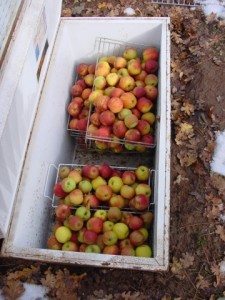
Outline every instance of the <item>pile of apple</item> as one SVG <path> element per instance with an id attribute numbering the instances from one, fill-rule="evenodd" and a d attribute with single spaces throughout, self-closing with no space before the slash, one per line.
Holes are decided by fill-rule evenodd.
<path id="1" fill-rule="evenodd" d="M 55 184 L 54 189 L 54 196 L 61 198 L 60 202 L 70 206 L 76 206 L 83 205 L 88 206 L 91 208 L 97 208 L 100 206 L 124 208 L 129 207 L 133 210 L 142 211 L 146 210 L 148 208 L 151 194 L 151 189 L 148 183 L 150 174 L 149 169 L 145 166 L 140 166 L 134 171 L 129 170 L 125 171 L 119 171 L 121 170 L 111 168 L 107 163 L 100 166 L 90 165 L 86 165 L 81 168 L 70 169 L 68 166 L 64 166 L 59 169 L 59 175 L 60 181 Z"/>
<path id="2" fill-rule="evenodd" d="M 158 80 L 156 73 L 158 69 L 158 61 L 159 53 L 156 48 L 151 47 L 144 50 L 142 54 L 142 58 L 138 57 L 138 53 L 136 49 L 132 48 L 127 48 L 121 57 L 109 56 L 100 58 L 96 66 L 93 85 L 94 89 L 89 96 L 89 102 L 92 104 L 93 108 L 88 125 L 88 136 L 96 137 L 95 145 L 98 149 L 103 150 L 110 148 L 114 152 L 118 153 L 123 151 L 123 143 L 127 150 L 145 151 L 146 147 L 154 144 L 153 131 L 152 125 L 155 123 L 155 114 L 151 111 L 157 98 L 158 92 L 157 86 Z M 78 69 L 82 69 L 82 64 Z"/>
<path id="3" fill-rule="evenodd" d="M 87 127 L 89 110 L 89 97 L 92 91 L 95 69 L 94 63 L 89 65 L 81 65 L 77 67 L 77 74 L 79 74 L 79 78 L 71 88 L 71 93 L 72 99 L 68 106 L 67 110 L 71 118 L 69 124 L 69 128 L 73 130 L 84 131 L 85 133 Z"/>
<path id="4" fill-rule="evenodd" d="M 148 231 L 153 218 L 153 214 L 146 210 L 148 207 L 151 190 L 148 184 L 149 175 L 149 169 L 145 166 L 141 166 L 133 171 L 121 171 L 112 168 L 106 164 L 100 166 L 86 165 L 81 168 L 71 169 L 67 166 L 60 167 L 59 176 L 60 180 L 54 187 L 54 195 L 60 198 L 60 203 L 55 210 L 56 222 L 53 228 L 53 233 L 49 238 L 47 244 L 50 249 L 69 251 L 76 251 L 92 253 L 99 253 L 119 255 L 133 255 L 143 257 L 151 257 L 152 253 L 151 249 L 147 243 L 149 238 Z M 121 211 L 127 206 L 131 207 L 133 211 L 139 211 L 139 215 L 133 212 Z M 104 210 L 101 206 L 102 202 L 106 207 Z"/>

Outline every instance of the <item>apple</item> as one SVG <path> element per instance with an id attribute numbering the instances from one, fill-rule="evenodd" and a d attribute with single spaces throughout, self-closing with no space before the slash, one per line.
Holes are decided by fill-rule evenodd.
<path id="1" fill-rule="evenodd" d="M 137 210 L 142 211 L 148 208 L 149 204 L 149 198 L 147 196 L 143 195 L 136 195 L 134 199 L 131 200 L 133 200 L 132 205 Z"/>
<path id="2" fill-rule="evenodd" d="M 95 191 L 96 191 L 96 190 L 98 187 L 103 185 L 107 185 L 107 182 L 104 180 L 106 179 L 104 179 L 100 176 L 98 176 L 98 177 L 92 180 L 92 186 Z"/>
<path id="3" fill-rule="evenodd" d="M 94 82 L 94 74 L 86 74 L 88 75 L 84 76 L 84 80 L 87 86 L 92 87 Z"/>
<path id="4" fill-rule="evenodd" d="M 150 125 L 147 121 L 143 120 L 139 120 L 137 125 L 137 129 L 140 131 L 141 135 L 145 135 L 149 133 L 150 131 Z"/>
<path id="5" fill-rule="evenodd" d="M 138 54 L 136 49 L 131 47 L 126 49 L 125 50 L 123 53 L 123 57 L 127 60 L 129 60 L 137 58 Z"/>
<path id="6" fill-rule="evenodd" d="M 64 226 L 61 226 L 57 228 L 55 232 L 55 236 L 58 242 L 63 244 L 68 241 L 69 241 L 72 235 L 71 230 L 68 228 Z"/>
<path id="7" fill-rule="evenodd" d="M 101 250 L 99 246 L 94 244 L 95 245 L 89 245 L 85 248 L 85 252 L 88 253 L 101 253 Z"/>
<path id="8" fill-rule="evenodd" d="M 129 72 L 128 72 L 127 68 L 122 68 L 118 70 L 117 73 L 119 75 L 119 79 L 120 78 L 124 76 L 129 76 Z"/>
<path id="9" fill-rule="evenodd" d="M 81 204 L 83 201 L 83 193 L 78 189 L 76 189 L 72 191 L 69 195 L 70 202 L 71 204 L 76 206 Z"/>
<path id="10" fill-rule="evenodd" d="M 69 124 L 69 128 L 73 130 L 77 130 L 77 125 L 78 119 L 76 118 L 74 118 L 70 120 Z"/>
<path id="11" fill-rule="evenodd" d="M 98 186 L 95 192 L 96 197 L 100 200 L 103 201 L 108 201 L 112 196 L 112 188 L 110 186 L 106 185 L 100 185 L 102 186 Z"/>
<path id="12" fill-rule="evenodd" d="M 101 61 L 97 63 L 95 73 L 96 76 L 102 76 L 106 77 L 110 72 L 110 68 L 111 69 L 109 64 L 107 64 L 109 63 L 105 61 Z"/>
<path id="13" fill-rule="evenodd" d="M 124 138 L 126 131 L 127 133 L 127 128 L 124 122 L 125 121 L 120 120 L 116 120 L 114 124 L 113 125 L 113 132 L 116 138 Z M 114 145 L 115 147 L 119 143 L 119 139 L 118 142 Z M 111 144 L 111 148 L 113 147 Z"/>
<path id="14" fill-rule="evenodd" d="M 113 170 L 112 169 L 108 164 L 105 163 L 99 166 L 99 172 L 101 176 L 105 179 L 107 179 L 111 177 L 112 175 Z"/>
<path id="15" fill-rule="evenodd" d="M 116 233 L 113 231 L 106 231 L 105 233 L 104 231 L 103 238 L 103 243 L 108 246 L 114 245 L 116 244 L 118 239 Z"/>
<path id="16" fill-rule="evenodd" d="M 64 198 L 67 194 L 63 189 L 61 183 L 56 183 L 53 189 L 53 193 L 56 194 L 54 195 L 60 198 Z"/>
<path id="17" fill-rule="evenodd" d="M 101 126 L 97 131 L 95 134 L 96 136 L 102 138 L 102 139 L 109 138 L 111 133 L 111 131 L 110 127 L 106 126 Z"/>
<path id="18" fill-rule="evenodd" d="M 125 246 L 127 247 L 123 247 L 121 250 L 120 254 L 126 256 L 135 256 L 135 250 L 131 247 Z"/>
<path id="19" fill-rule="evenodd" d="M 114 62 L 116 58 L 116 56 L 108 56 L 107 58 L 107 62 L 111 65 L 113 66 L 114 64 Z"/>
<path id="20" fill-rule="evenodd" d="M 85 244 L 81 244 L 79 247 L 79 252 L 85 252 L 85 251 L 87 247 L 87 245 Z"/>
<path id="21" fill-rule="evenodd" d="M 74 103 L 77 103 L 82 109 L 84 101 L 81 97 L 74 97 L 71 101 Z"/>
<path id="22" fill-rule="evenodd" d="M 88 207 L 92 208 L 96 208 L 100 205 L 99 201 L 96 196 L 91 194 L 86 194 L 88 195 L 84 195 L 84 197 L 83 204 Z"/>
<path id="23" fill-rule="evenodd" d="M 90 209 L 87 208 L 83 206 L 82 206 L 78 208 L 77 207 L 75 214 L 75 215 L 80 217 L 82 220 L 87 221 L 89 219 L 90 219 L 91 214 Z"/>
<path id="24" fill-rule="evenodd" d="M 103 220 L 101 218 L 95 217 L 91 217 L 87 222 L 87 229 L 97 233 L 100 233 L 102 231 L 103 227 Z"/>
<path id="25" fill-rule="evenodd" d="M 134 188 L 128 185 L 123 185 L 121 188 L 120 193 L 123 198 L 128 199 L 132 199 L 134 197 L 135 193 L 135 192 Z"/>
<path id="26" fill-rule="evenodd" d="M 112 92 L 117 88 L 113 87 L 107 87 L 104 91 L 104 95 L 109 96 L 110 97 Z M 112 73 L 112 70 L 111 71 Z"/>
<path id="27" fill-rule="evenodd" d="M 113 229 L 114 223 L 111 221 L 105 221 L 103 224 L 103 232 L 111 231 Z"/>
<path id="28" fill-rule="evenodd" d="M 78 241 L 78 236 L 77 232 L 72 232 L 72 235 L 70 241 L 74 242 L 75 243 L 79 242 Z"/>
<path id="29" fill-rule="evenodd" d="M 153 86 L 156 87 L 158 83 L 158 77 L 156 75 L 152 74 L 148 74 L 145 78 L 145 84 L 149 86 Z"/>
<path id="30" fill-rule="evenodd" d="M 108 220 L 115 223 L 115 222 L 119 222 L 117 221 L 121 220 L 122 214 L 121 210 L 117 207 L 110 207 L 108 211 Z"/>
<path id="31" fill-rule="evenodd" d="M 147 167 L 143 165 L 139 166 L 135 171 L 135 174 L 138 180 L 141 181 L 146 181 L 148 180 L 150 175 L 150 171 L 149 171 L 148 167 Z"/>
<path id="32" fill-rule="evenodd" d="M 124 150 L 123 146 L 124 145 L 119 144 L 115 145 L 115 147 L 111 148 L 112 152 L 116 153 L 120 153 Z"/>
<path id="33" fill-rule="evenodd" d="M 64 243 L 62 247 L 62 251 L 73 251 L 77 252 L 78 251 L 78 247 L 77 244 L 71 241 L 68 241 Z"/>
<path id="34" fill-rule="evenodd" d="M 141 213 L 141 217 L 145 225 L 145 227 L 149 228 L 153 220 L 154 215 L 153 214 L 152 212 L 146 212 L 142 214 Z"/>
<path id="35" fill-rule="evenodd" d="M 89 95 L 88 99 L 90 103 L 94 103 L 94 106 L 97 100 L 100 96 L 103 96 L 103 91 L 101 90 L 94 90 L 96 91 L 91 91 L 90 95 Z"/>
<path id="36" fill-rule="evenodd" d="M 82 177 L 79 171 L 77 170 L 72 170 L 71 172 L 70 170 L 68 177 L 73 179 L 77 185 L 82 179 Z"/>
<path id="37" fill-rule="evenodd" d="M 110 109 L 111 112 L 115 113 L 119 113 L 123 108 L 123 101 L 118 97 L 113 97 L 109 99 L 107 104 L 109 109 Z"/>
<path id="38" fill-rule="evenodd" d="M 138 99 L 137 104 L 137 108 L 140 112 L 145 113 L 149 112 L 150 110 L 153 106 L 153 105 L 152 101 L 144 97 L 140 97 L 142 98 Z"/>
<path id="39" fill-rule="evenodd" d="M 107 83 L 105 77 L 101 76 L 96 76 L 93 83 L 94 87 L 99 90 L 103 90 L 105 87 Z"/>
<path id="40" fill-rule="evenodd" d="M 148 47 L 150 48 L 145 49 L 142 54 L 143 56 L 143 60 L 146 61 L 150 59 L 151 60 L 155 60 L 157 61 L 159 57 L 159 52 L 157 48 L 153 47 Z"/>
<path id="41" fill-rule="evenodd" d="M 143 226 L 144 222 L 143 221 L 140 217 L 132 215 L 129 220 L 129 221 L 128 225 L 130 229 L 134 230 L 138 230 L 139 229 Z"/>
<path id="42" fill-rule="evenodd" d="M 106 150 L 108 147 L 108 143 L 107 142 L 95 141 L 95 144 L 96 148 L 102 151 Z"/>
<path id="43" fill-rule="evenodd" d="M 129 114 L 129 115 L 125 117 L 124 122 L 127 128 L 131 129 L 132 128 L 136 127 L 138 123 L 138 118 L 133 114 Z"/>
<path id="44" fill-rule="evenodd" d="M 62 246 L 62 244 L 58 242 L 58 241 L 54 235 L 52 235 L 48 238 L 47 243 L 47 245 L 48 249 L 57 250 L 61 250 Z"/>
<path id="45" fill-rule="evenodd" d="M 86 230 L 84 233 L 83 237 L 84 241 L 84 243 L 89 244 L 87 245 L 96 244 L 97 238 L 98 237 L 96 232 L 94 232 L 90 230 Z"/>
<path id="46" fill-rule="evenodd" d="M 155 87 L 151 85 L 146 85 L 145 88 L 146 93 L 146 97 L 147 97 L 152 101 L 154 102 L 157 97 L 158 93 L 158 89 Z"/>
<path id="47" fill-rule="evenodd" d="M 81 95 L 83 91 L 83 87 L 81 85 L 77 84 L 76 84 L 72 86 L 71 91 L 71 95 L 74 97 L 80 96 Z"/>
<path id="48" fill-rule="evenodd" d="M 133 233 L 132 231 L 129 237 L 132 245 L 134 246 L 138 246 L 143 244 L 145 240 L 145 238 L 143 234 L 138 230 L 134 230 Z"/>
<path id="49" fill-rule="evenodd" d="M 141 73 L 137 74 L 139 75 L 134 76 L 135 80 L 135 81 L 139 81 L 144 82 L 146 76 L 148 75 L 146 71 L 144 70 L 142 70 Z"/>
<path id="50" fill-rule="evenodd" d="M 92 91 L 92 89 L 88 88 L 87 88 L 83 90 L 81 96 L 83 100 L 87 100 L 89 97 Z"/>
<path id="51" fill-rule="evenodd" d="M 142 228 L 139 229 L 139 230 L 143 235 L 145 239 L 144 241 L 146 241 L 148 238 L 148 234 L 149 236 L 148 231 L 147 229 L 142 227 Z"/>
<path id="52" fill-rule="evenodd" d="M 142 69 L 141 66 L 140 60 L 138 59 L 132 59 L 128 62 L 127 67 L 129 74 L 133 76 L 136 75 L 140 74 Z"/>
<path id="53" fill-rule="evenodd" d="M 118 69 L 125 68 L 127 64 L 127 62 L 125 58 L 121 57 L 116 57 L 115 61 L 114 62 L 114 68 Z"/>
<path id="54" fill-rule="evenodd" d="M 82 229 L 78 231 L 78 235 L 77 238 L 80 243 L 84 243 L 84 234 L 87 229 L 84 227 Z"/>
<path id="55" fill-rule="evenodd" d="M 118 119 L 120 120 L 124 120 L 125 117 L 131 114 L 132 114 L 131 110 L 126 108 L 123 108 L 118 114 Z"/>
<path id="56" fill-rule="evenodd" d="M 116 234 L 118 238 L 118 239 L 122 240 L 126 238 L 127 238 L 127 237 L 129 234 L 129 229 L 127 225 L 123 223 L 116 223 L 113 228 L 113 230 Z"/>
<path id="57" fill-rule="evenodd" d="M 145 70 L 148 74 L 151 73 L 155 73 L 158 69 L 158 62 L 154 60 L 147 60 L 145 63 Z"/>
<path id="58" fill-rule="evenodd" d="M 145 83 L 142 81 L 138 80 L 136 81 L 135 82 L 135 86 L 138 87 L 143 87 L 141 88 L 145 87 Z"/>
<path id="59" fill-rule="evenodd" d="M 92 136 L 92 135 L 95 136 L 96 136 L 97 131 L 98 129 L 95 125 L 91 124 L 90 124 L 87 130 L 88 134 Z"/>
<path id="60" fill-rule="evenodd" d="M 146 94 L 145 88 L 140 86 L 136 86 L 138 87 L 135 87 L 133 91 L 132 91 L 136 98 L 138 98 L 138 99 L 145 96 Z"/>
<path id="61" fill-rule="evenodd" d="M 106 210 L 100 209 L 98 210 L 94 213 L 94 217 L 97 217 L 103 220 L 104 221 L 106 221 L 107 217 L 107 213 L 108 214 Z"/>
<path id="62" fill-rule="evenodd" d="M 85 130 L 87 125 L 87 121 L 86 124 L 84 120 L 87 120 L 87 118 L 89 114 L 89 108 L 85 107 L 81 110 L 81 111 L 78 117 L 80 119 L 78 120 L 83 120 L 82 123 L 83 121 L 82 125 L 81 122 L 77 124 L 78 129 L 80 128 L 78 127 L 82 127 L 85 128 L 80 130 Z"/>
<path id="63" fill-rule="evenodd" d="M 79 64 L 76 68 L 76 73 L 81 76 L 84 76 L 88 74 L 88 65 L 83 63 Z"/>
<path id="64" fill-rule="evenodd" d="M 61 204 L 57 206 L 55 210 L 56 217 L 61 220 L 63 221 L 65 219 L 71 214 L 71 210 L 69 206 L 64 204 Z"/>
<path id="65" fill-rule="evenodd" d="M 95 64 L 91 64 L 89 65 L 88 66 L 88 73 L 90 74 L 94 74 L 95 72 Z"/>
<path id="66" fill-rule="evenodd" d="M 144 195 L 148 197 L 152 196 L 151 195 L 151 189 L 149 185 L 144 183 L 141 183 L 140 185 L 139 183 L 135 190 L 136 195 Z"/>
<path id="67" fill-rule="evenodd" d="M 141 117 L 141 119 L 147 121 L 151 126 L 155 121 L 155 115 L 151 112 L 146 112 L 148 113 L 144 113 Z"/>
<path id="68" fill-rule="evenodd" d="M 82 218 L 76 215 L 77 216 L 71 215 L 70 215 L 68 219 L 68 225 L 70 229 L 74 231 L 78 231 L 82 228 L 84 223 L 83 222 Z"/>
<path id="69" fill-rule="evenodd" d="M 83 176 L 88 178 L 90 179 L 94 179 L 98 177 L 99 175 L 99 171 L 97 167 L 93 165 L 86 165 L 84 166 L 83 166 L 82 170 L 82 174 Z"/>
<path id="70" fill-rule="evenodd" d="M 108 57 L 106 56 L 99 58 L 99 62 L 108 62 Z"/>
<path id="71" fill-rule="evenodd" d="M 135 82 L 133 78 L 134 77 L 128 76 L 124 76 L 120 78 L 119 83 L 119 87 L 125 91 L 127 92 L 133 90 L 135 86 Z M 129 108 L 128 106 L 127 108 Z"/>
<path id="72" fill-rule="evenodd" d="M 121 179 L 122 175 L 122 171 L 121 171 L 118 169 L 113 169 L 112 177 L 115 176 L 120 177 Z"/>
<path id="73" fill-rule="evenodd" d="M 84 193 L 89 193 L 92 189 L 92 184 L 87 180 L 81 180 L 83 181 L 79 182 L 79 189 Z"/>
<path id="74" fill-rule="evenodd" d="M 109 73 L 106 77 L 106 82 L 107 82 L 109 86 L 115 86 L 119 80 L 119 77 L 117 73 Z"/>
<path id="75" fill-rule="evenodd" d="M 120 97 L 124 92 L 121 88 L 115 87 L 117 88 L 113 88 L 109 96 L 112 97 Z"/>
<path id="76" fill-rule="evenodd" d="M 108 182 L 108 185 L 111 187 L 112 191 L 112 192 L 117 193 L 119 193 L 121 189 L 122 185 L 123 187 L 123 182 L 121 178 L 118 176 L 114 176 L 110 178 Z"/>
<path id="77" fill-rule="evenodd" d="M 64 192 L 68 193 L 72 191 L 76 188 L 76 181 L 75 183 L 74 179 L 67 177 L 68 178 L 64 178 L 61 183 L 62 188 Z"/>
<path id="78" fill-rule="evenodd" d="M 105 246 L 103 250 L 103 254 L 114 255 L 118 255 L 119 253 L 119 249 L 117 245 L 112 245 L 110 246 Z"/>
<path id="79" fill-rule="evenodd" d="M 135 255 L 138 257 L 151 257 L 152 255 L 152 251 L 150 247 L 151 246 L 145 245 L 140 245 L 142 246 L 138 246 L 135 250 Z"/>
<path id="80" fill-rule="evenodd" d="M 63 225 L 64 226 L 69 228 L 68 218 L 64 220 Z"/>
<path id="81" fill-rule="evenodd" d="M 120 195 L 114 195 L 110 198 L 109 203 L 109 204 L 112 208 L 113 207 L 123 208 L 125 206 L 125 202 L 124 198 Z M 122 186 L 121 190 L 123 188 Z"/>
<path id="82" fill-rule="evenodd" d="M 76 81 L 75 84 L 79 85 L 84 89 L 87 87 L 85 83 L 84 79 L 80 79 Z"/>
<path id="83" fill-rule="evenodd" d="M 96 242 L 96 243 L 99 247 L 101 251 L 104 249 L 105 245 L 103 242 L 103 234 L 99 234 L 101 235 L 98 235 Z"/>
<path id="84" fill-rule="evenodd" d="M 125 247 L 132 247 L 131 243 L 129 238 L 125 238 L 127 239 L 120 240 L 119 245 L 120 249 L 124 248 Z"/>
<path id="85" fill-rule="evenodd" d="M 75 102 L 71 102 L 68 107 L 67 110 L 70 116 L 71 115 L 73 117 L 77 117 L 79 114 L 82 108 L 82 105 L 79 105 L 79 104 Z"/>
<path id="86" fill-rule="evenodd" d="M 129 221 L 132 216 L 132 214 L 128 212 L 122 212 L 122 215 L 121 222 L 127 225 L 129 225 Z"/>
<path id="87" fill-rule="evenodd" d="M 95 112 L 91 114 L 90 119 L 91 124 L 95 125 L 96 126 L 100 126 L 101 122 L 100 121 L 100 114 L 97 112 Z"/>
<path id="88" fill-rule="evenodd" d="M 60 167 L 59 171 L 59 175 L 60 179 L 64 179 L 64 178 L 68 177 L 68 176 L 70 172 L 70 168 L 67 166 L 62 166 L 64 167 Z"/>
<path id="89" fill-rule="evenodd" d="M 143 135 L 141 140 L 143 144 L 150 145 L 154 145 L 154 137 L 150 134 L 145 134 L 147 135 Z"/>
<path id="90" fill-rule="evenodd" d="M 107 126 L 109 126 L 113 124 L 115 120 L 115 115 L 112 111 L 108 110 L 104 111 L 100 114 L 99 119 L 102 125 Z"/>
<path id="91" fill-rule="evenodd" d="M 134 184 L 136 180 L 136 176 L 134 171 L 124 171 L 122 176 L 122 180 L 124 184 L 128 185 L 132 185 Z"/>
<path id="92" fill-rule="evenodd" d="M 137 100 L 134 94 L 130 92 L 125 92 L 127 93 L 123 93 L 120 98 L 123 102 L 123 107 L 129 109 L 131 109 L 135 107 L 137 103 Z"/>
<path id="93" fill-rule="evenodd" d="M 127 150 L 131 151 L 135 149 L 135 145 L 130 143 L 127 143 L 127 141 L 124 145 Z"/>
<path id="94" fill-rule="evenodd" d="M 77 130 L 81 131 L 85 131 L 87 126 L 88 121 L 87 118 L 83 118 L 85 119 L 79 119 L 77 122 Z"/>
<path id="95" fill-rule="evenodd" d="M 139 141 L 141 139 L 141 135 L 139 131 L 136 129 L 130 129 L 126 132 L 125 136 L 125 140 L 128 141 Z"/>

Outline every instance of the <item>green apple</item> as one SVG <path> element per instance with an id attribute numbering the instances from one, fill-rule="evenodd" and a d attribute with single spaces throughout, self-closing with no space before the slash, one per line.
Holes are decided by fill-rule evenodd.
<path id="1" fill-rule="evenodd" d="M 94 217 L 97 217 L 103 220 L 104 221 L 106 221 L 107 217 L 107 211 L 105 210 L 100 210 L 102 209 L 98 210 L 94 213 Z"/>
<path id="2" fill-rule="evenodd" d="M 114 245 L 116 244 L 118 239 L 117 234 L 113 231 L 106 231 L 103 235 L 103 243 L 108 246 Z"/>
<path id="3" fill-rule="evenodd" d="M 103 76 L 96 76 L 95 80 L 94 78 L 94 84 L 93 82 L 94 87 L 98 90 L 103 90 L 105 87 L 107 82 L 106 81 L 105 77 Z"/>
<path id="4" fill-rule="evenodd" d="M 92 245 L 88 245 L 85 250 L 86 253 L 101 253 L 101 250 L 99 246 L 94 244 Z"/>
<path id="5" fill-rule="evenodd" d="M 119 193 L 121 189 L 122 185 L 123 187 L 123 182 L 121 178 L 117 176 L 114 176 L 110 178 L 108 182 L 108 185 L 113 189 L 111 190 L 115 193 Z"/>
<path id="6" fill-rule="evenodd" d="M 144 195 L 148 197 L 152 196 L 151 195 L 151 189 L 149 185 L 147 184 L 141 183 L 140 185 L 139 183 L 135 189 L 136 196 L 137 195 Z"/>
<path id="7" fill-rule="evenodd" d="M 118 118 L 121 120 L 124 120 L 126 116 L 133 114 L 132 113 L 132 111 L 131 110 L 127 108 L 123 108 L 118 114 Z"/>
<path id="8" fill-rule="evenodd" d="M 84 220 L 86 221 L 90 218 L 91 214 L 90 210 L 87 208 L 83 206 L 82 206 L 78 208 L 77 207 L 75 214 L 75 215 L 80 217 Z"/>
<path id="9" fill-rule="evenodd" d="M 110 221 L 105 221 L 103 224 L 103 232 L 105 232 L 113 230 L 114 223 Z"/>
<path id="10" fill-rule="evenodd" d="M 70 240 L 70 239 L 72 235 L 71 230 L 68 228 L 64 226 L 61 226 L 57 228 L 55 232 L 55 236 L 58 242 L 63 243 L 63 244 Z"/>
<path id="11" fill-rule="evenodd" d="M 72 178 L 66 177 L 68 178 L 64 178 L 61 183 L 62 188 L 64 192 L 68 193 L 72 191 L 76 188 L 76 183 Z"/>
<path id="12" fill-rule="evenodd" d="M 139 181 L 147 181 L 149 177 L 150 173 L 148 168 L 147 167 L 142 165 L 143 166 L 139 166 L 135 171 L 136 176 Z"/>
<path id="13" fill-rule="evenodd" d="M 70 198 L 68 194 L 64 199 L 64 204 L 69 205 L 71 205 Z"/>
<path id="14" fill-rule="evenodd" d="M 136 256 L 139 257 L 150 257 L 152 256 L 152 252 L 151 248 L 147 245 L 140 245 L 142 246 L 138 246 L 135 251 Z"/>
<path id="15" fill-rule="evenodd" d="M 83 180 L 79 182 L 79 189 L 84 193 L 89 193 L 92 189 L 92 183 L 91 185 L 90 181 L 86 180 Z"/>
<path id="16" fill-rule="evenodd" d="M 107 182 L 100 176 L 96 177 L 95 179 L 93 179 L 91 183 L 92 183 L 92 186 L 95 191 L 99 186 L 103 185 L 107 185 Z"/>
<path id="17" fill-rule="evenodd" d="M 118 74 L 114 73 L 110 73 L 106 76 L 106 80 L 109 86 L 115 86 L 119 80 L 119 78 Z"/>
<path id="18" fill-rule="evenodd" d="M 129 234 L 129 229 L 127 225 L 123 223 L 116 223 L 113 228 L 113 230 L 116 234 L 118 238 L 119 239 L 121 240 L 126 238 Z"/>

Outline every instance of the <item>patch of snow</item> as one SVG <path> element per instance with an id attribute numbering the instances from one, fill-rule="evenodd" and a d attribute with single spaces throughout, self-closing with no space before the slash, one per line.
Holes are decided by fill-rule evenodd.
<path id="1" fill-rule="evenodd" d="M 211 164 L 211 170 L 221 175 L 225 176 L 225 131 L 223 132 L 219 132 L 217 135 L 216 142 L 216 146 Z"/>
<path id="2" fill-rule="evenodd" d="M 201 0 L 203 1 L 199 1 L 202 5 L 203 3 L 203 8 L 204 12 L 207 16 L 211 14 L 212 13 L 216 14 L 218 18 L 219 17 L 225 19 L 225 5 L 224 1 L 222 2 L 219 0 Z"/>
<path id="3" fill-rule="evenodd" d="M 48 291 L 49 290 L 45 287 L 41 285 L 32 284 L 28 283 L 23 283 L 24 288 L 25 290 L 23 294 L 19 299 L 20 300 L 37 300 L 50 299 L 45 295 Z"/>
<path id="4" fill-rule="evenodd" d="M 220 217 L 219 217 L 222 222 L 225 223 L 225 214 L 221 214 Z"/>
<path id="5" fill-rule="evenodd" d="M 132 16 L 136 14 L 134 9 L 130 7 L 129 7 L 124 10 L 124 14 L 129 15 L 127 16 Z"/>

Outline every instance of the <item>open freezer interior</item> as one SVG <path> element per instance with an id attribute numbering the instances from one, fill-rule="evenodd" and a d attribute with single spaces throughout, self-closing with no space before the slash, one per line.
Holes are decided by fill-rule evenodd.
<path id="1" fill-rule="evenodd" d="M 153 249 L 154 257 L 163 257 L 164 251 L 164 214 L 165 178 L 159 174 L 165 174 L 165 149 L 166 123 L 161 121 L 156 124 L 156 148 L 146 155 L 141 153 L 126 155 L 105 153 L 105 154 L 80 151 L 74 138 L 69 135 L 66 129 L 68 117 L 66 109 L 70 98 L 70 89 L 75 79 L 75 66 L 82 62 L 95 62 L 97 56 L 96 37 L 103 37 L 133 43 L 154 46 L 160 49 L 159 87 L 159 94 L 157 102 L 157 114 L 161 120 L 166 119 L 166 94 L 167 90 L 166 83 L 166 23 L 158 19 L 142 19 L 135 21 L 131 19 L 113 19 L 109 20 L 91 18 L 84 20 L 62 19 L 59 28 L 44 85 L 41 96 L 27 153 L 17 197 L 9 235 L 5 243 L 5 251 L 13 252 L 18 257 L 20 252 L 29 249 L 46 249 L 46 243 L 49 232 L 49 224 L 51 219 L 53 208 L 50 200 L 44 197 L 44 191 L 49 164 L 57 165 L 61 163 L 68 164 L 74 163 L 79 164 L 98 164 L 105 162 L 115 166 L 136 167 L 141 164 L 145 164 L 156 170 L 154 184 L 154 213 L 155 217 L 154 224 L 154 234 Z M 50 195 L 55 179 L 55 173 L 49 173 L 47 189 Z M 75 252 L 69 255 L 79 255 Z"/>

